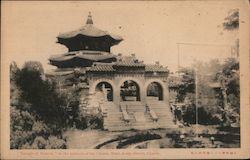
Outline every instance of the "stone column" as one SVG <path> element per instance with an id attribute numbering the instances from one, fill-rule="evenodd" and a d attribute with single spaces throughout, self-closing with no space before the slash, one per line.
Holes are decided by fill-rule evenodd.
<path id="1" fill-rule="evenodd" d="M 115 86 L 114 85 L 113 92 L 113 100 L 116 105 L 119 105 L 120 101 L 120 91 L 119 87 Z"/>
<path id="2" fill-rule="evenodd" d="M 146 91 L 146 87 L 144 86 L 140 86 L 140 97 L 141 103 L 146 104 L 146 95 L 147 97 L 146 93 L 147 95 Z"/>
<path id="3" fill-rule="evenodd" d="M 164 88 L 163 92 L 164 90 L 163 96 L 165 97 L 163 97 L 165 102 L 168 104 L 169 104 L 169 91 L 168 82 L 164 82 Z"/>

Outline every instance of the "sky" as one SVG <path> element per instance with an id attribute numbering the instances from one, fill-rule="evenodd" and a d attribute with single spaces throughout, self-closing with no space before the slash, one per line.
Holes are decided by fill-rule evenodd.
<path id="1" fill-rule="evenodd" d="M 172 72 L 176 71 L 178 64 L 178 57 L 181 66 L 188 66 L 195 60 L 207 61 L 213 58 L 217 58 L 222 59 L 231 56 L 231 47 L 235 42 L 238 37 L 237 31 L 229 31 L 223 30 L 222 24 L 230 9 L 234 9 L 238 6 L 230 1 L 144 1 L 128 2 L 124 1 L 76 2 L 53 1 L 53 2 L 44 1 L 30 2 L 18 2 L 4 1 L 2 5 L 2 54 L 6 62 L 15 61 L 20 68 L 25 61 L 40 61 L 45 69 L 48 70 L 55 68 L 49 64 L 48 58 L 52 55 L 66 53 L 68 49 L 62 45 L 56 43 L 58 34 L 74 30 L 79 28 L 85 25 L 88 13 L 91 12 L 94 24 L 98 28 L 123 37 L 125 39 L 120 44 L 113 47 L 111 51 L 116 54 L 130 55 L 134 53 L 141 60 L 148 65 L 159 61 L 163 66 L 167 66 Z"/>

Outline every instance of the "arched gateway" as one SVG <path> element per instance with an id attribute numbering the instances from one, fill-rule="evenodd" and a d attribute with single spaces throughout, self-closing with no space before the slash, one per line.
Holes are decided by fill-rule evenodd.
<path id="1" fill-rule="evenodd" d="M 147 97 L 149 97 L 154 100 L 157 100 L 162 101 L 163 99 L 163 88 L 160 83 L 156 82 L 151 82 L 147 87 Z"/>
<path id="2" fill-rule="evenodd" d="M 80 29 L 73 32 L 63 33 L 58 36 L 58 43 L 65 45 L 68 49 L 68 53 L 55 56 L 49 58 L 50 64 L 55 66 L 59 69 L 52 75 L 66 81 L 61 85 L 70 88 L 67 78 L 78 75 L 77 87 L 81 88 L 80 107 L 86 107 L 82 109 L 88 113 L 94 113 L 95 107 L 97 112 L 101 111 L 104 118 L 104 129 L 113 131 L 133 129 L 168 128 L 172 127 L 171 114 L 168 102 L 168 86 L 167 81 L 169 70 L 158 63 L 149 65 L 144 63 L 136 58 L 135 53 L 130 56 L 123 56 L 120 54 L 116 55 L 110 52 L 112 46 L 119 44 L 124 38 L 112 34 L 94 27 L 92 16 L 89 15 L 85 26 Z"/>
<path id="3" fill-rule="evenodd" d="M 101 96 L 102 96 L 102 98 L 106 101 L 113 101 L 113 89 L 110 83 L 106 82 L 99 82 L 96 86 L 95 92 Z"/>
<path id="4" fill-rule="evenodd" d="M 124 82 L 123 82 L 122 86 L 120 88 L 120 93 L 121 101 L 140 101 L 140 89 L 139 85 L 134 81 L 132 80 L 128 80 Z"/>

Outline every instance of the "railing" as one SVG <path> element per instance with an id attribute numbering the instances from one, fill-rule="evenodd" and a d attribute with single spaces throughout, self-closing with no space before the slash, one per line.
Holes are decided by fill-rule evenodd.
<path id="1" fill-rule="evenodd" d="M 158 121 L 158 117 L 151 107 L 148 105 L 146 105 L 146 109 L 149 113 L 153 121 Z"/>
<path id="2" fill-rule="evenodd" d="M 127 112 L 127 106 L 125 105 L 120 104 L 120 108 L 125 122 L 129 122 L 131 119 Z"/>
<path id="3" fill-rule="evenodd" d="M 154 111 L 152 110 L 149 111 L 151 117 L 153 120 L 154 121 L 158 121 L 158 117 Z"/>

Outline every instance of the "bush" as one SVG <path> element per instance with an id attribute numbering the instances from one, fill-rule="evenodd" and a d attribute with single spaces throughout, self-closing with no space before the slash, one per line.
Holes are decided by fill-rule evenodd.
<path id="1" fill-rule="evenodd" d="M 38 121 L 34 122 L 34 123 L 32 127 L 32 130 L 34 134 L 38 135 L 42 135 L 46 134 L 49 130 L 46 124 L 41 121 Z"/>
<path id="2" fill-rule="evenodd" d="M 10 115 L 10 149 L 39 149 L 52 148 L 50 149 L 62 148 L 60 149 L 66 148 L 66 141 L 62 137 L 62 129 L 66 126 L 65 121 L 68 119 L 65 107 L 66 105 L 66 100 L 64 96 L 57 93 L 55 88 L 55 84 L 48 81 L 44 79 L 43 73 L 43 69 L 40 63 L 34 62 L 27 62 L 21 70 L 18 69 L 16 65 L 12 64 L 11 69 L 11 100 Z"/>
<path id="3" fill-rule="evenodd" d="M 45 148 L 48 144 L 48 142 L 41 136 L 39 136 L 35 138 L 33 144 L 32 145 L 32 149 L 45 149 Z"/>
<path id="4" fill-rule="evenodd" d="M 50 83 L 48 80 L 44 80 L 43 75 L 43 69 L 40 63 L 38 62 L 27 62 L 22 69 L 18 72 L 17 71 L 16 81 L 17 87 L 19 87 L 21 91 L 20 99 L 31 104 L 30 110 L 29 111 L 36 114 L 40 120 L 47 122 L 45 123 L 53 124 L 60 128 L 66 127 L 65 126 L 65 122 L 68 117 L 67 116 L 66 109 L 65 109 L 67 102 L 66 104 L 66 99 L 64 95 L 61 95 L 56 92 L 56 86 L 54 83 Z"/>
<path id="5" fill-rule="evenodd" d="M 32 132 L 28 131 L 25 131 L 17 130 L 15 131 L 11 131 L 10 136 L 10 148 L 13 149 L 18 149 L 22 148 L 23 145 L 28 144 L 31 142 L 32 142 L 33 138 Z"/>
<path id="6" fill-rule="evenodd" d="M 57 138 L 59 137 L 53 136 L 49 136 L 48 141 L 46 148 L 47 149 L 66 149 L 66 141 L 62 139 Z"/>
<path id="7" fill-rule="evenodd" d="M 103 118 L 101 114 L 100 113 L 95 115 L 89 114 L 85 114 L 83 115 L 83 119 L 82 119 L 86 126 L 87 127 L 94 129 L 102 129 L 103 127 Z"/>

